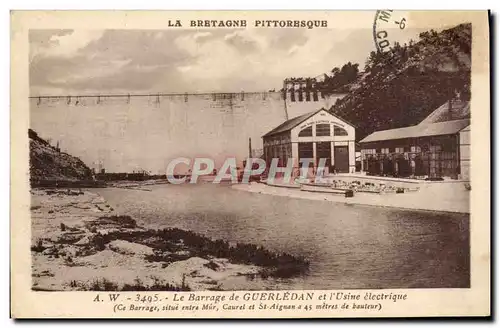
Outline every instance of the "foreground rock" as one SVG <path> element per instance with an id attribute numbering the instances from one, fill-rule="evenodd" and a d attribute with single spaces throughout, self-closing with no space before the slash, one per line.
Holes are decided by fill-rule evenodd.
<path id="1" fill-rule="evenodd" d="M 151 230 L 138 226 L 135 220 L 127 216 L 115 215 L 115 210 L 99 195 L 89 192 L 74 192 L 70 190 L 33 190 L 31 211 L 32 215 L 32 263 L 33 289 L 40 290 L 213 290 L 234 289 L 235 281 L 244 277 L 288 277 L 305 273 L 308 268 L 308 262 L 286 254 L 275 254 L 255 245 L 245 244 L 230 245 L 222 240 L 213 240 L 189 231 L 175 229 Z"/>
<path id="2" fill-rule="evenodd" d="M 126 255 L 140 255 L 138 256 L 154 255 L 153 248 L 143 245 L 122 240 L 115 240 L 108 243 L 108 248 L 114 252 Z"/>

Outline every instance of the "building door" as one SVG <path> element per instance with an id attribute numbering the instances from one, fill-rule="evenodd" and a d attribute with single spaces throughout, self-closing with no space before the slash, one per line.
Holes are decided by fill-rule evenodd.
<path id="1" fill-rule="evenodd" d="M 349 157 L 348 146 L 335 146 L 334 149 L 334 162 L 335 170 L 340 173 L 348 173 L 349 171 Z"/>
<path id="2" fill-rule="evenodd" d="M 327 159 L 326 160 L 325 167 L 330 167 L 331 163 L 331 142 L 327 141 L 329 142 L 317 142 L 316 145 L 316 164 L 318 167 L 321 158 Z"/>

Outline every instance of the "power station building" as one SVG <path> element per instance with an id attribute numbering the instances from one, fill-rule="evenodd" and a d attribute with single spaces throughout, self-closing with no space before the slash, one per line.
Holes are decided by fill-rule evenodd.
<path id="1" fill-rule="evenodd" d="M 353 125 L 324 109 L 320 109 L 288 120 L 270 131 L 263 136 L 264 158 L 269 166 L 273 158 L 278 158 L 281 165 L 286 166 L 289 158 L 297 160 L 308 158 L 309 159 L 314 159 L 314 166 L 318 165 L 321 158 L 326 159 L 326 165 L 329 169 L 329 172 L 350 173 L 355 172 L 355 129 Z M 298 161 L 295 165 L 299 166 Z"/>
<path id="2" fill-rule="evenodd" d="M 470 103 L 454 99 L 447 102 L 435 110 L 425 119 L 417 125 L 401 128 L 374 132 L 361 140 L 362 170 L 371 175 L 440 179 L 445 177 L 455 179 L 469 179 L 470 159 Z"/>

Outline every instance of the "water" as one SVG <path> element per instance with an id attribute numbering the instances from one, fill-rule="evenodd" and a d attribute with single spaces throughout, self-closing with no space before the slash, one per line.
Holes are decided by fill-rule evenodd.
<path id="1" fill-rule="evenodd" d="M 234 190 L 227 186 L 206 184 L 202 185 L 162 185 L 152 186 L 152 192 L 123 189 L 103 189 L 98 192 L 123 213 L 136 217 L 141 224 L 154 228 L 173 227 L 185 229 L 233 242 L 244 242 L 262 245 L 269 249 L 303 256 L 311 262 L 310 272 L 305 276 L 287 280 L 259 281 L 234 281 L 236 289 L 318 289 L 369 288 L 469 288 L 469 214 L 448 214 L 353 205 L 258 194 Z"/>

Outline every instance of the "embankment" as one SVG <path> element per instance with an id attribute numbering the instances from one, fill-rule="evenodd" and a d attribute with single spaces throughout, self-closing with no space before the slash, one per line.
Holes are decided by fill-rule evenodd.
<path id="1" fill-rule="evenodd" d="M 356 205 L 363 205 L 425 211 L 441 212 L 464 213 L 470 213 L 470 192 L 465 187 L 463 183 L 449 182 L 450 183 L 436 182 L 426 182 L 416 184 L 420 191 L 401 194 L 394 193 L 386 194 L 356 192 L 353 197 L 347 198 L 342 195 L 335 195 L 318 192 L 314 193 L 301 191 L 300 188 L 282 188 L 259 183 L 241 184 L 233 185 L 232 188 L 241 191 L 295 198 L 335 202 Z M 360 180 L 359 176 L 353 179 Z M 347 181 L 354 178 L 348 178 Z"/>

